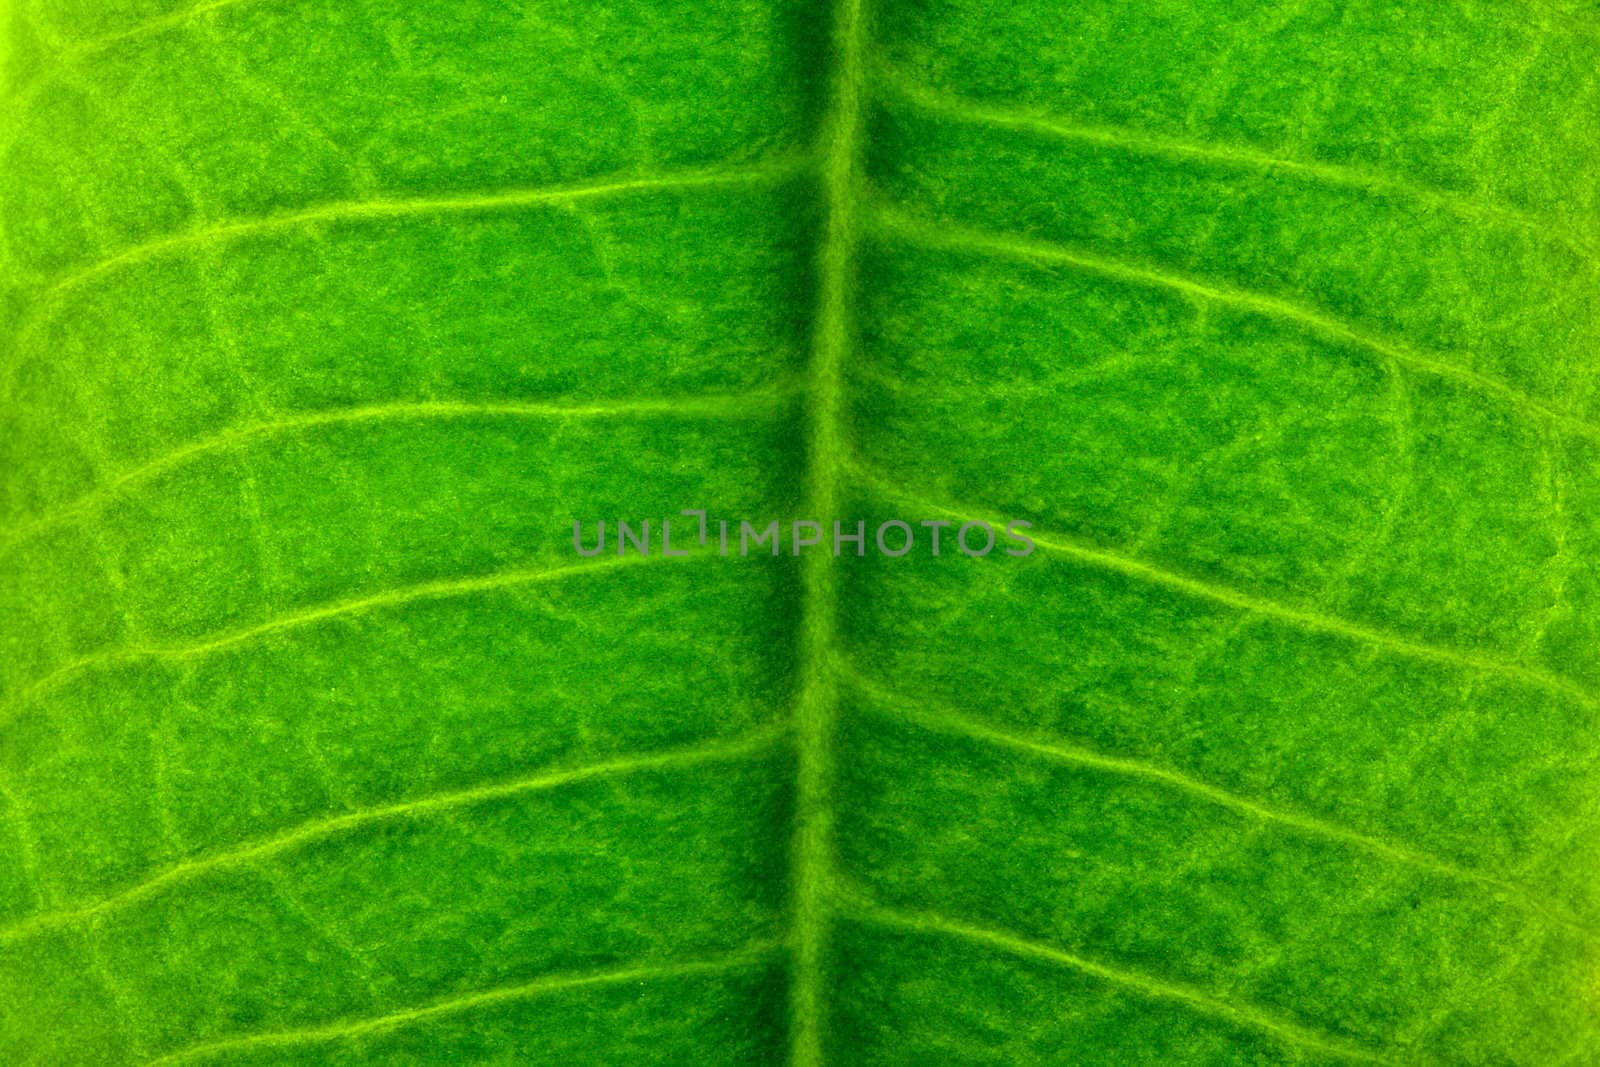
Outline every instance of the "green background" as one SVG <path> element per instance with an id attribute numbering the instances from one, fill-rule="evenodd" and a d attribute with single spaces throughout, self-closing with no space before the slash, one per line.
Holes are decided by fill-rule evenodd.
<path id="1" fill-rule="evenodd" d="M 1600 11 L 1570 0 L 838 1 L 12 0 L 0 12 L 0 1062 L 881 1064 L 1600 1063 Z M 1031 520 L 1041 550 L 1028 557 L 578 559 L 569 523 L 676 514 L 683 507 L 732 518 Z"/>

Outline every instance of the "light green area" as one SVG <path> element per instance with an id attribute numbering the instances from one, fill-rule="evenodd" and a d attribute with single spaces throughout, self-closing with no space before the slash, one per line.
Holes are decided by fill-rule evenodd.
<path id="1" fill-rule="evenodd" d="M 1577 0 L 1378 2 L 847 0 L 528 0 L 14 0 L 0 14 L 0 1063 L 1278 1064 L 1283 1063 L 1600 1064 L 1600 10 Z M 1031 520 L 1035 555 L 907 557 L 577 558 L 570 521 L 673 515 L 685 507 L 728 518 Z"/>

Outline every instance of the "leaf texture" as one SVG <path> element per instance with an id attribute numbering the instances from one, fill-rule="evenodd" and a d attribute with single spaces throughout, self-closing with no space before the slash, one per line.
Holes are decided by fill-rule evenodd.
<path id="1" fill-rule="evenodd" d="M 1561 1064 L 1600 1063 L 1600 386 L 1600 11 L 1581 3 L 896 0 L 613 1 L 17 0 L 0 20 L 0 1062 L 19 1063 Z M 731 520 L 910 521 L 920 546 L 908 556 L 576 557 L 570 522 L 676 516 L 686 507 Z M 952 542 L 961 522 L 1032 522 L 1033 555 L 968 558 Z M 919 520 L 950 521 L 937 558 Z"/>

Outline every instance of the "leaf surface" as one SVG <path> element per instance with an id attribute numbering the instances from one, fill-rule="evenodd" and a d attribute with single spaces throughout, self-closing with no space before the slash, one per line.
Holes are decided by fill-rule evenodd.
<path id="1" fill-rule="evenodd" d="M 969 0 L 386 4 L 373 0 L 24 0 L 0 12 L 0 1046 L 4 1063 L 1469 1063 L 1584 1064 L 1599 1056 L 1600 378 L 1600 15 L 1583 3 L 985 3 Z M 867 522 L 866 555 L 578 557 L 569 524 L 677 516 L 688 507 L 725 519 Z M 1031 521 L 1035 553 L 965 556 L 957 527 Z M 870 532 L 890 517 L 913 524 L 917 550 L 887 559 Z M 949 521 L 937 558 L 921 520 Z"/>

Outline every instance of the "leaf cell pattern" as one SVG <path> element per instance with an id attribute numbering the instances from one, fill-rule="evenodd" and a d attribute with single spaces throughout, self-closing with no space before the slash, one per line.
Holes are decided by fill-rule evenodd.
<path id="1" fill-rule="evenodd" d="M 1600 21 L 1580 3 L 981 3 L 977 0 L 386 4 L 371 0 L 22 0 L 0 20 L 0 1061 L 23 1064 L 268 1063 L 1591 1063 L 1600 1053 L 1600 747 L 1600 467 Z M 571 519 L 674 515 L 688 506 L 744 518 L 1031 520 L 1036 554 L 576 560 L 567 547 Z"/>

